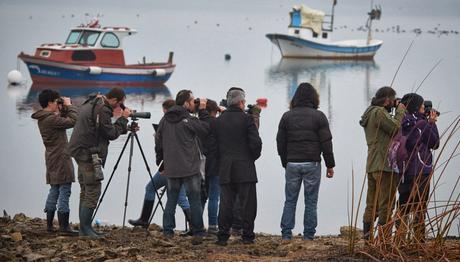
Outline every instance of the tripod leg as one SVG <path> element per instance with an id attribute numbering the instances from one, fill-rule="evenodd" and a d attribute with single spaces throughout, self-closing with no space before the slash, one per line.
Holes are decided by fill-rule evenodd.
<path id="1" fill-rule="evenodd" d="M 142 156 L 147 170 L 153 186 L 154 187 L 156 196 L 160 199 L 160 197 L 157 190 L 153 180 L 152 174 L 149 166 L 142 148 L 140 142 L 136 133 L 134 133 L 134 136 L 136 140 L 140 150 Z M 162 203 L 161 201 L 157 202 L 159 203 L 164 213 L 164 208 Z M 160 165 L 161 167 L 161 164 Z"/>
<path id="2" fill-rule="evenodd" d="M 148 224 L 150 225 L 157 210 L 157 209 L 161 202 L 161 200 L 166 191 L 166 185 L 162 190 L 158 198 L 158 202 L 156 204 L 153 212 L 149 219 Z"/>
<path id="3" fill-rule="evenodd" d="M 120 153 L 116 163 L 114 167 L 110 177 L 106 186 L 99 200 L 95 210 L 91 219 L 91 221 L 93 221 L 103 200 L 107 190 L 111 182 L 115 172 L 118 167 L 119 164 L 127 145 L 130 140 L 132 140 L 132 133 L 129 133 L 126 141 Z"/>
<path id="4" fill-rule="evenodd" d="M 132 163 L 133 152 L 134 144 L 134 139 L 132 139 L 133 136 L 138 137 L 135 135 L 137 134 L 132 132 L 130 133 L 134 135 L 131 135 L 130 148 L 129 158 L 128 171 L 127 181 L 126 190 L 124 207 L 123 222 L 123 228 L 125 228 L 126 213 L 128 204 L 128 200 L 129 190 L 130 179 Z"/>

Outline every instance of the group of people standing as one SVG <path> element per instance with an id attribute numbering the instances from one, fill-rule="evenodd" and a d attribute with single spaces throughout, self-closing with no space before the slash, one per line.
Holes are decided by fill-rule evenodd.
<path id="1" fill-rule="evenodd" d="M 415 232 L 415 236 L 420 242 L 425 240 L 425 226 L 424 222 L 430 190 L 429 183 L 433 169 L 433 163 L 432 150 L 439 146 L 439 135 L 436 123 L 438 115 L 437 110 L 426 110 L 423 97 L 415 93 L 406 94 L 400 99 L 396 99 L 396 91 L 390 87 L 382 87 L 376 93 L 370 105 L 363 114 L 360 124 L 364 129 L 368 148 L 366 171 L 368 184 L 365 210 L 363 218 L 363 226 L 365 239 L 372 240 L 374 236 L 373 231 L 375 221 L 378 217 L 379 238 L 389 239 L 394 224 L 401 231 L 408 231 L 407 216 L 412 213 L 415 217 L 412 227 Z M 397 215 L 393 216 L 395 202 L 398 206 Z M 396 197 L 396 191 L 399 191 L 399 198 Z"/>
<path id="2" fill-rule="evenodd" d="M 193 244 L 201 244 L 205 233 L 202 213 L 208 201 L 208 233 L 217 234 L 217 245 L 226 245 L 232 230 L 239 226 L 242 230 L 241 241 L 245 244 L 255 243 L 254 224 L 257 212 L 257 195 L 256 190 L 257 176 L 255 162 L 261 155 L 262 142 L 258 132 L 260 109 L 257 105 L 248 113 L 246 109 L 245 90 L 234 86 L 226 92 L 227 108 L 219 107 L 215 101 L 202 98 L 196 99 L 191 90 L 180 90 L 175 99 L 163 102 L 163 116 L 154 135 L 156 159 L 159 170 L 147 184 L 140 217 L 128 221 L 134 226 L 148 227 L 158 189 L 166 187 L 167 200 L 163 216 L 163 233 L 166 238 L 174 237 L 176 204 L 181 207 L 189 224 Z M 54 215 L 58 209 L 59 228 L 61 232 L 99 238 L 101 234 L 92 228 L 92 217 L 101 193 L 101 182 L 103 177 L 98 171 L 94 161 L 100 159 L 104 166 L 107 157 L 109 142 L 128 132 L 127 123 L 132 111 L 124 106 L 125 95 L 122 89 L 114 88 L 104 95 L 93 95 L 77 109 L 68 98 L 61 98 L 55 90 L 43 90 L 38 99 L 43 109 L 31 115 L 37 120 L 46 150 L 47 183 L 51 186 L 45 208 L 47 215 L 47 229 L 52 232 Z M 363 218 L 365 237 L 370 238 L 374 222 L 378 217 L 378 224 L 386 229 L 392 215 L 396 192 L 399 188 L 399 210 L 406 215 L 411 209 L 407 206 L 420 201 L 427 201 L 432 161 L 431 151 L 439 145 L 439 136 L 436 126 L 437 115 L 433 111 L 425 113 L 423 98 L 416 94 L 406 94 L 397 106 L 396 93 L 391 87 L 384 87 L 378 90 L 360 123 L 364 128 L 368 147 L 367 170 L 368 186 L 365 214 Z M 326 177 L 333 178 L 335 164 L 331 134 L 327 117 L 319 109 L 319 96 L 315 88 L 308 83 L 300 83 L 292 99 L 289 109 L 280 120 L 276 137 L 278 154 L 285 172 L 285 201 L 280 225 L 283 241 L 290 241 L 295 223 L 296 206 L 302 182 L 304 186 L 305 206 L 303 240 L 313 240 L 316 232 L 318 196 L 321 178 L 321 157 L 326 165 Z M 77 161 L 80 190 L 79 218 L 80 222 L 79 233 L 69 227 L 69 200 L 74 174 L 71 156 Z M 388 158 L 389 149 L 393 146 L 396 138 L 409 154 L 401 171 Z M 113 110 L 122 107 L 121 116 L 112 123 Z M 70 128 L 75 128 L 68 144 L 66 132 Z M 418 194 L 411 194 L 415 186 Z M 422 211 L 419 220 L 423 221 L 424 216 Z M 394 114 L 389 113 L 396 107 Z"/>

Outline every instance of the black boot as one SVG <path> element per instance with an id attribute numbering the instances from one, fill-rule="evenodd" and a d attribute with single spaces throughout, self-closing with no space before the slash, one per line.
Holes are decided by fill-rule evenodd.
<path id="1" fill-rule="evenodd" d="M 53 226 L 54 216 L 55 215 L 55 211 L 46 211 L 47 217 L 47 231 L 50 232 L 55 232 L 55 230 Z"/>
<path id="2" fill-rule="evenodd" d="M 80 228 L 79 235 L 82 236 L 88 236 L 92 238 L 96 238 L 100 236 L 92 229 L 91 223 L 91 220 L 94 210 L 81 205 L 80 210 L 79 218 L 80 220 Z"/>
<path id="3" fill-rule="evenodd" d="M 154 201 L 148 200 L 144 200 L 144 202 L 140 217 L 139 219 L 135 220 L 130 219 L 129 218 L 128 223 L 134 226 L 140 226 L 144 228 L 148 228 L 149 224 L 149 220 L 153 209 Z"/>
<path id="4" fill-rule="evenodd" d="M 72 229 L 69 225 L 69 212 L 59 212 L 58 210 L 59 231 L 62 233 L 73 236 L 78 236 L 79 232 Z"/>
<path id="5" fill-rule="evenodd" d="M 188 230 L 180 234 L 180 236 L 193 236 L 193 232 L 191 224 L 191 210 L 189 209 L 183 209 L 184 215 L 188 224 Z"/>
<path id="6" fill-rule="evenodd" d="M 370 239 L 370 235 L 371 223 L 363 222 L 363 237 L 365 241 L 366 239 L 366 241 Z"/>

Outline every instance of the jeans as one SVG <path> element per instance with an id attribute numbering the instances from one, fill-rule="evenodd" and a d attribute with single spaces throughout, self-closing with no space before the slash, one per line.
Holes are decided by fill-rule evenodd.
<path id="1" fill-rule="evenodd" d="M 219 177 L 220 176 L 210 176 L 206 179 L 209 179 L 208 195 L 209 199 L 208 206 L 208 220 L 209 226 L 216 226 L 218 223 L 218 209 L 220 192 Z"/>
<path id="2" fill-rule="evenodd" d="M 167 178 L 164 176 L 159 173 L 161 172 L 157 172 L 153 177 L 153 183 L 152 185 L 152 180 L 149 180 L 149 181 L 145 188 L 145 195 L 144 200 L 154 201 L 156 195 L 155 190 L 157 190 L 167 185 Z M 177 204 L 183 209 L 189 209 L 190 205 L 187 199 L 184 185 L 182 185 L 180 189 Z"/>
<path id="3" fill-rule="evenodd" d="M 285 196 L 286 200 L 284 206 L 281 222 L 281 230 L 283 239 L 292 239 L 292 230 L 295 225 L 295 215 L 297 202 L 302 181 L 304 185 L 304 200 L 305 198 L 304 225 L 303 238 L 306 240 L 312 240 L 316 232 L 317 220 L 317 205 L 321 176 L 321 164 L 318 162 L 308 162 L 298 163 L 288 162 L 286 168 L 285 176 L 286 180 L 285 189 Z"/>
<path id="4" fill-rule="evenodd" d="M 175 211 L 181 186 L 185 186 L 185 190 L 187 194 L 187 197 L 190 203 L 191 219 L 191 227 L 193 231 L 193 235 L 204 235 L 204 228 L 202 214 L 201 191 L 201 174 L 197 174 L 189 177 L 179 178 L 167 178 L 167 201 L 163 217 L 163 226 L 165 235 L 173 235 L 175 226 Z"/>
<path id="5" fill-rule="evenodd" d="M 67 213 L 71 212 L 70 211 L 69 206 L 69 200 L 71 193 L 71 183 L 67 183 L 65 184 L 51 185 L 46 202 L 45 207 L 45 212 L 52 212 L 56 211 L 56 204 L 57 206 L 58 212 Z"/>

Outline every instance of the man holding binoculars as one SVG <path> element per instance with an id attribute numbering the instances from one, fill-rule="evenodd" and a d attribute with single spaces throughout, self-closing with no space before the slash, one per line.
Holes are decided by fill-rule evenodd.
<path id="1" fill-rule="evenodd" d="M 76 161 L 78 165 L 78 180 L 81 188 L 79 216 L 80 224 L 80 236 L 98 237 L 99 233 L 95 232 L 91 224 L 91 219 L 101 193 L 101 180 L 103 180 L 101 165 L 104 166 L 108 152 L 109 141 L 117 139 L 122 134 L 126 134 L 128 130 L 128 117 L 132 116 L 132 111 L 128 108 L 123 109 L 120 117 L 112 124 L 113 111 L 122 106 L 126 97 L 124 91 L 120 88 L 113 88 L 105 95 L 94 95 L 84 102 L 80 108 L 78 118 L 69 143 L 69 151 Z"/>

